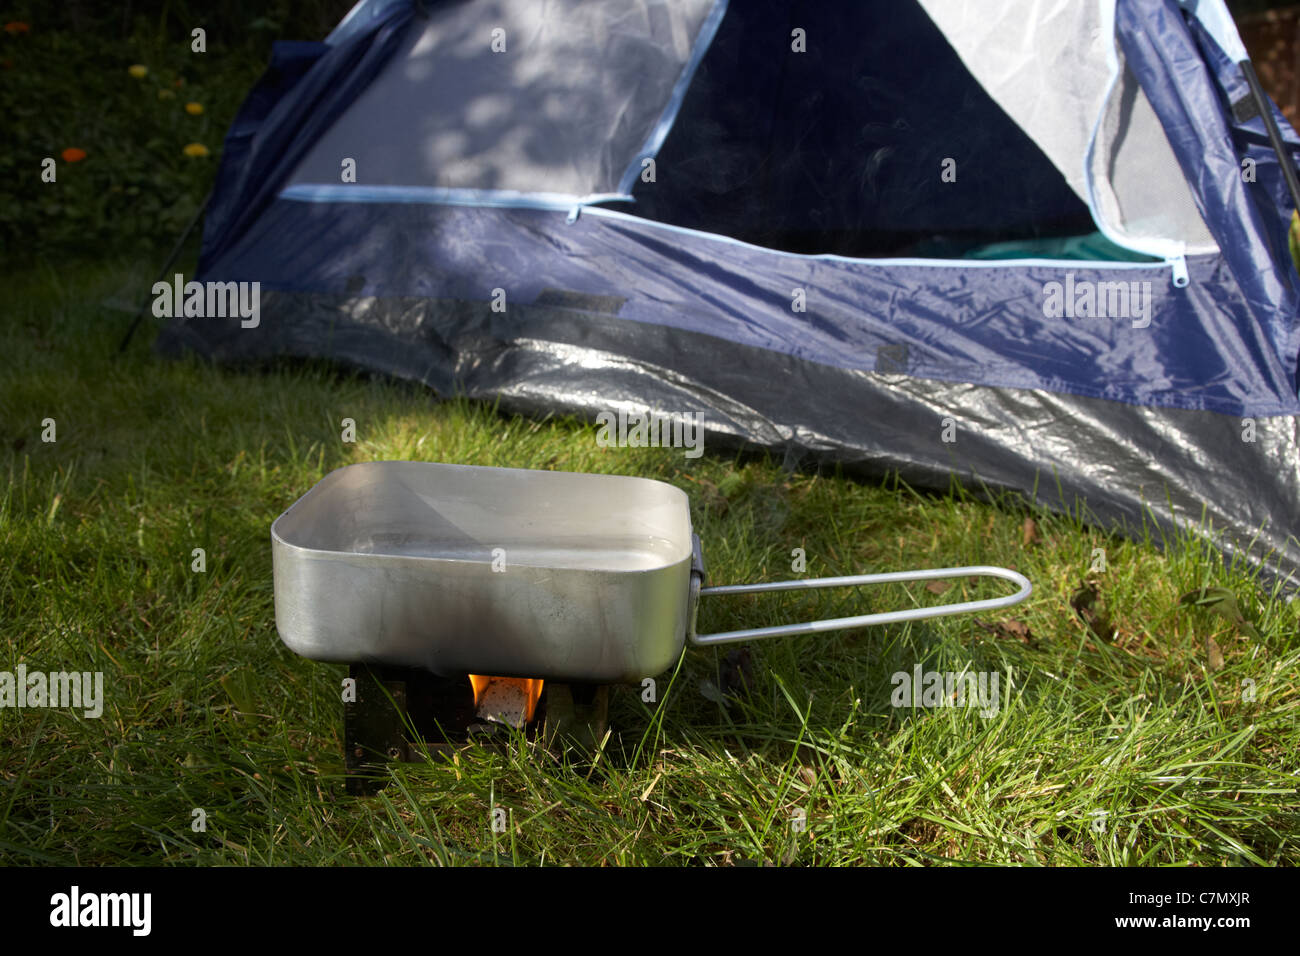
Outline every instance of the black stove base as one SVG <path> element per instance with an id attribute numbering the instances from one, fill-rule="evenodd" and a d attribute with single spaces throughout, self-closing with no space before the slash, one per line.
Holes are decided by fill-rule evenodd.
<path id="1" fill-rule="evenodd" d="M 471 744 L 488 745 L 508 730 L 482 720 L 475 713 L 473 694 L 468 678 L 450 679 L 420 669 L 354 664 L 349 667 L 349 677 L 355 681 L 355 700 L 344 702 L 344 753 L 347 772 L 346 789 L 353 796 L 375 795 L 388 781 L 387 764 L 393 761 L 420 761 L 426 748 L 429 752 L 450 751 Z M 546 683 L 532 720 L 525 731 L 533 740 L 540 736 L 547 747 L 574 747 L 586 751 L 596 750 L 607 733 L 608 685 Z"/>

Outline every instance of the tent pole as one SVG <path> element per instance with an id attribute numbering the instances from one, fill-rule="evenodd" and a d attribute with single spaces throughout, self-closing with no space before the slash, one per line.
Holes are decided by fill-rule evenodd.
<path id="1" fill-rule="evenodd" d="M 176 243 L 150 289 L 158 282 L 162 281 L 174 263 L 184 245 L 186 240 L 205 211 L 213 195 L 213 191 L 209 191 Z M 118 355 L 125 351 L 144 316 L 152 299 L 151 295 L 142 303 L 118 348 Z"/>
<path id="2" fill-rule="evenodd" d="M 1272 113 L 1272 105 L 1264 92 L 1252 63 L 1249 59 L 1244 59 L 1238 64 L 1246 80 L 1266 130 L 1271 146 L 1278 158 L 1296 210 L 1300 212 L 1300 179 L 1297 175 L 1290 151 L 1285 144 Z"/>

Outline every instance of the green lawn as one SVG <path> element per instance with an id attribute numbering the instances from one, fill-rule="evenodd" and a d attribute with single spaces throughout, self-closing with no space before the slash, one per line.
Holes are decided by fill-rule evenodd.
<path id="1" fill-rule="evenodd" d="M 5 276 L 0 372 L 0 601 L 1 669 L 103 671 L 106 702 L 98 719 L 67 709 L 0 709 L 0 862 L 13 864 L 738 863 L 1294 864 L 1300 861 L 1299 610 L 1195 542 L 1159 551 L 1059 517 L 829 474 L 789 473 L 759 457 L 597 447 L 594 427 L 571 419 L 526 420 L 412 387 L 317 366 L 237 370 L 163 361 L 150 353 L 148 325 L 123 357 L 114 353 L 129 316 L 100 307 L 106 297 L 141 295 L 153 277 L 124 265 L 55 263 Z M 342 795 L 340 667 L 300 659 L 282 646 L 274 627 L 269 530 L 272 520 L 330 470 L 354 461 L 406 459 L 643 475 L 687 490 L 714 582 L 790 578 L 791 549 L 805 548 L 808 576 L 959 564 L 1007 564 L 1033 579 L 1035 596 L 1009 613 L 753 644 L 753 687 L 724 707 L 715 689 L 725 651 L 689 649 L 653 707 L 634 688 L 619 689 L 610 704 L 615 731 L 595 760 L 554 756 L 517 737 L 503 753 L 468 746 L 451 758 L 399 766 L 382 795 L 362 800 Z M 939 595 L 921 586 L 708 602 L 701 631 L 1002 593 L 995 584 L 960 584 Z M 894 709 L 892 673 L 925 670 L 998 672 L 1003 702 L 992 718 L 966 708 Z M 1178 601 L 1201 586 L 1230 588 L 1249 625 Z M 1091 580 L 1110 624 L 1091 632 L 1070 601 Z M 494 805 L 509 812 L 507 833 L 490 828 Z M 342 418 L 356 420 L 356 444 L 341 441 Z M 207 572 L 191 571 L 193 548 L 207 551 Z M 57 442 L 41 441 L 45 418 L 55 419 Z M 1105 549 L 1106 571 L 1090 572 L 1096 548 Z M 206 832 L 191 828 L 195 808 L 206 813 Z"/>

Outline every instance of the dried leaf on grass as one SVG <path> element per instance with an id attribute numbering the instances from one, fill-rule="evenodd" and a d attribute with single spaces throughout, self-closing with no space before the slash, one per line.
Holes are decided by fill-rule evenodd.
<path id="1" fill-rule="evenodd" d="M 981 621 L 976 621 L 976 625 L 1000 639 L 1016 640 L 1023 644 L 1031 646 L 1037 642 L 1028 625 L 1023 620 L 1015 619 L 1006 620 L 992 623 Z"/>
<path id="2" fill-rule="evenodd" d="M 1205 639 L 1206 652 L 1210 671 L 1217 671 L 1222 669 L 1224 665 L 1224 658 L 1221 650 L 1219 646 L 1212 636 L 1207 635 Z"/>

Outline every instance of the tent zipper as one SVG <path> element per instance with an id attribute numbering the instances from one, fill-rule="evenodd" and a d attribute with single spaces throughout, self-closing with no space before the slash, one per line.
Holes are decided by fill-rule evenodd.
<path id="1" fill-rule="evenodd" d="M 1172 273 L 1172 283 L 1175 288 L 1185 288 L 1189 283 L 1189 275 L 1185 257 L 1182 253 L 1166 257 L 1166 263 L 1171 267 Z"/>

